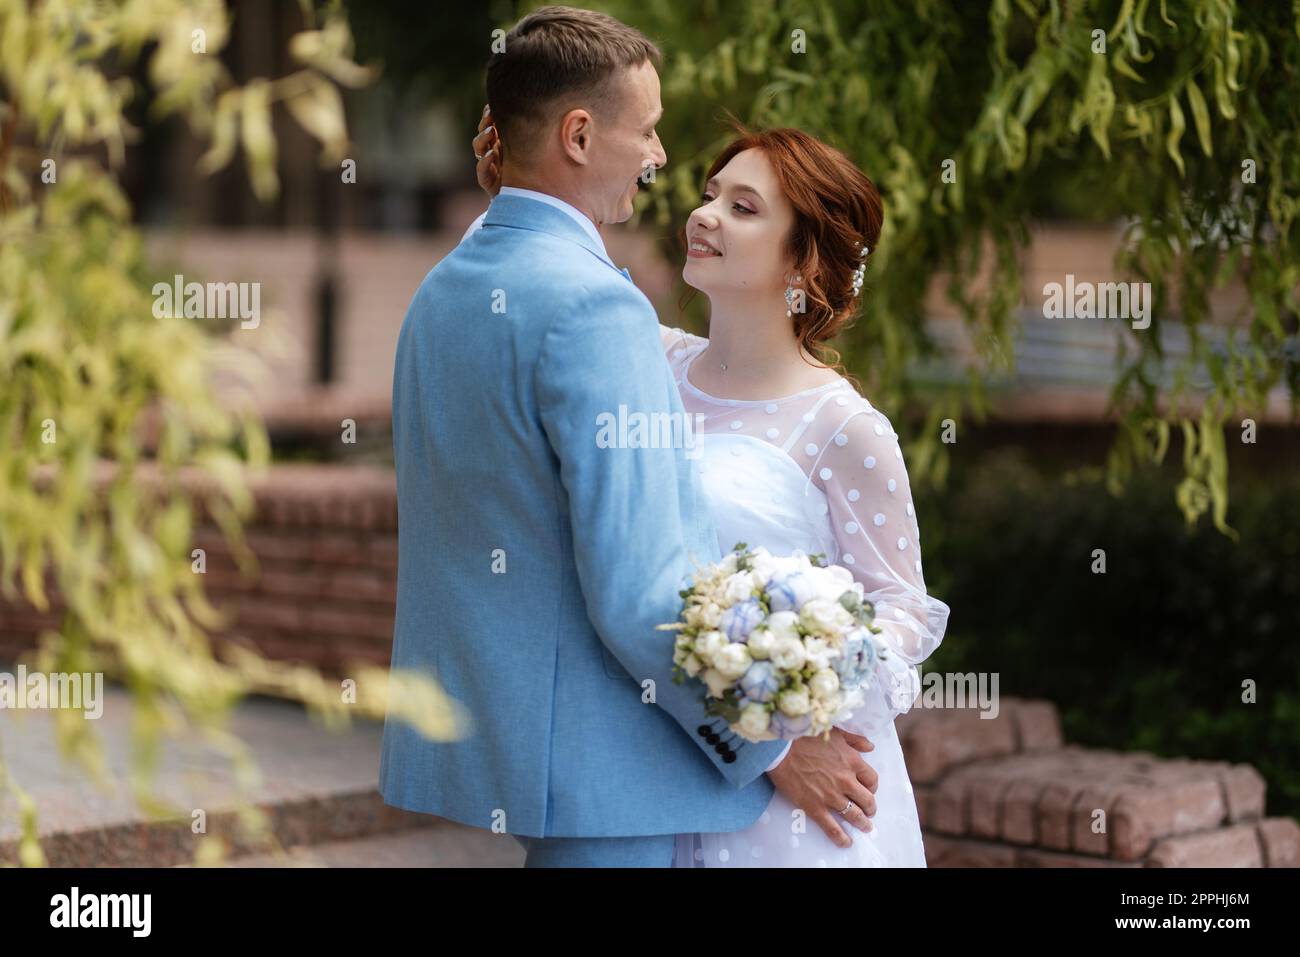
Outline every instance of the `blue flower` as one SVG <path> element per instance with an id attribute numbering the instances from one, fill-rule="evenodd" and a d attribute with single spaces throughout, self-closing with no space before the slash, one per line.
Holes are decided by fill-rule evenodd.
<path id="1" fill-rule="evenodd" d="M 840 678 L 843 685 L 847 686 L 858 683 L 875 668 L 877 659 L 876 647 L 871 635 L 864 629 L 858 628 L 848 634 L 844 648 L 840 657 L 834 660 L 833 669 Z"/>
<path id="2" fill-rule="evenodd" d="M 768 661 L 758 661 L 753 663 L 741 678 L 739 683 L 745 697 L 749 700 L 764 703 L 770 701 L 780 687 L 780 682 L 776 674 L 774 666 Z"/>
<path id="3" fill-rule="evenodd" d="M 811 576 L 801 571 L 795 571 L 773 576 L 766 587 L 770 610 L 774 612 L 787 610 L 798 613 L 805 603 L 818 596 L 818 586 Z"/>
<path id="4" fill-rule="evenodd" d="M 764 620 L 763 606 L 755 599 L 751 598 L 735 604 L 722 613 L 719 629 L 733 642 L 743 642 L 754 628 Z"/>
<path id="5" fill-rule="evenodd" d="M 794 717 L 789 716 L 777 709 L 771 715 L 770 730 L 780 738 L 789 740 L 803 736 L 811 726 L 811 714 L 806 714 Z"/>

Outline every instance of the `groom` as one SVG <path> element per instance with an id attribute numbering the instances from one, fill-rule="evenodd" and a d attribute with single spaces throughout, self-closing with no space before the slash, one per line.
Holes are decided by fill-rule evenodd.
<path id="1" fill-rule="evenodd" d="M 386 803 L 514 835 L 527 850 L 527 866 L 669 866 L 676 833 L 741 830 L 759 818 L 777 787 L 842 844 L 849 840 L 835 816 L 852 799 L 862 828 L 874 807 L 875 774 L 856 753 L 871 748 L 864 738 L 834 732 L 831 741 L 746 743 L 704 715 L 702 686 L 671 681 L 673 637 L 654 625 L 676 619 L 691 566 L 721 557 L 692 462 L 681 448 L 601 448 L 596 441 L 598 415 L 619 411 L 685 414 L 661 348 L 654 308 L 607 254 L 596 225 L 628 220 L 642 169 L 667 162 L 654 128 L 661 114 L 656 48 L 642 34 L 603 14 L 550 6 L 520 21 L 489 65 L 486 90 L 505 153 L 501 189 L 479 228 L 428 274 L 413 299 L 399 337 L 394 378 L 393 423 L 400 521 L 398 596 L 392 666 L 430 673 L 472 714 L 465 740 L 434 744 L 395 719 L 385 724 L 379 787 Z"/>

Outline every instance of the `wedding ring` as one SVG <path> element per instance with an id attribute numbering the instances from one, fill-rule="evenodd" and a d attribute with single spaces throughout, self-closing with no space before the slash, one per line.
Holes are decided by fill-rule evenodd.
<path id="1" fill-rule="evenodd" d="M 847 803 L 845 808 L 839 813 L 842 815 L 846 814 L 854 805 L 852 801 Z"/>
<path id="2" fill-rule="evenodd" d="M 483 154 L 480 154 L 476 152 L 474 154 L 477 161 L 481 161 L 483 158 Z"/>

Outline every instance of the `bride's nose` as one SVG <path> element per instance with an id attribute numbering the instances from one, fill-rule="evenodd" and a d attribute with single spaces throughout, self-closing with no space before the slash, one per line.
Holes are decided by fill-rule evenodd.
<path id="1" fill-rule="evenodd" d="M 700 207 L 693 211 L 688 220 L 688 228 L 697 227 L 709 231 L 716 229 L 718 223 L 717 218 L 710 210 L 712 204 L 709 203 L 704 206 Z"/>

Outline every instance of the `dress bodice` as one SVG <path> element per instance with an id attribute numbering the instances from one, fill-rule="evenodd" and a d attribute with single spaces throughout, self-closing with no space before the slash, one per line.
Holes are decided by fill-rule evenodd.
<path id="1" fill-rule="evenodd" d="M 848 568 L 875 606 L 876 621 L 892 654 L 880 673 L 879 690 L 845 727 L 852 731 L 874 726 L 907 710 L 920 688 L 915 666 L 935 651 L 946 629 L 949 607 L 926 593 L 922 571 L 919 528 L 898 436 L 887 418 L 842 378 L 789 396 L 764 400 L 733 400 L 709 395 L 692 384 L 688 370 L 709 340 L 661 326 L 663 344 L 686 411 L 697 423 L 698 469 L 723 551 L 742 541 L 780 555 L 799 549 Z"/>

